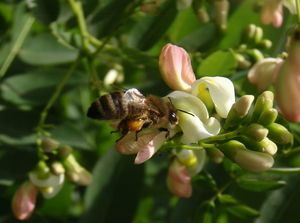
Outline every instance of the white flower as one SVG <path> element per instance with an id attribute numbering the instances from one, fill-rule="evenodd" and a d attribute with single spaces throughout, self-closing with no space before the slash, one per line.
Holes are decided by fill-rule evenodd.
<path id="1" fill-rule="evenodd" d="M 220 130 L 220 123 L 216 118 L 212 117 L 209 118 L 209 115 L 205 105 L 199 98 L 191 94 L 186 93 L 181 91 L 174 91 L 167 96 L 172 99 L 171 100 L 173 104 L 178 110 L 177 114 L 179 118 L 179 126 L 183 133 L 181 140 L 181 142 L 187 144 L 196 143 L 200 140 L 214 135 L 218 134 Z"/>
<path id="2" fill-rule="evenodd" d="M 39 177 L 36 172 L 33 171 L 29 173 L 29 178 L 32 183 L 33 184 L 40 189 L 40 191 L 46 199 L 47 198 L 51 198 L 55 196 L 60 190 L 61 189 L 64 182 L 65 176 L 66 175 L 62 174 L 57 175 L 51 174 L 46 178 L 39 178 Z"/>
<path id="3" fill-rule="evenodd" d="M 201 98 L 201 94 L 202 94 L 206 93 L 202 91 L 207 90 L 214 104 L 214 106 L 218 115 L 223 118 L 226 118 L 231 107 L 235 101 L 235 95 L 233 83 L 228 78 L 215 76 L 217 77 L 204 77 L 197 80 L 192 84 L 192 94 L 197 96 Z"/>

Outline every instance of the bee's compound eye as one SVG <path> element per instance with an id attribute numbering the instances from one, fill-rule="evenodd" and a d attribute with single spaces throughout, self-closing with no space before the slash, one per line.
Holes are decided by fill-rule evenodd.
<path id="1" fill-rule="evenodd" d="M 169 120 L 171 124 L 177 124 L 178 120 L 177 116 L 175 112 L 170 112 L 169 115 Z"/>

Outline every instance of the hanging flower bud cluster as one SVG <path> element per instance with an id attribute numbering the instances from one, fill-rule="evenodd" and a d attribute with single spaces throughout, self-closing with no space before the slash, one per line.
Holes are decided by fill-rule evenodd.
<path id="1" fill-rule="evenodd" d="M 66 145 L 62 145 L 57 141 L 49 137 L 46 137 L 41 140 L 38 143 L 42 159 L 38 163 L 34 169 L 28 174 L 28 180 L 21 184 L 15 193 L 12 203 L 12 209 L 14 214 L 17 219 L 22 220 L 28 219 L 34 211 L 36 203 L 36 199 L 39 192 L 43 197 L 47 199 L 54 197 L 61 189 L 64 183 L 66 177 L 71 181 L 79 185 L 87 186 L 91 181 L 91 174 L 78 163 L 72 152 L 72 148 Z"/>
<path id="2" fill-rule="evenodd" d="M 246 170 L 257 172 L 264 171 L 272 167 L 274 162 L 273 156 L 277 151 L 277 144 L 284 145 L 292 143 L 292 136 L 284 126 L 275 123 L 277 112 L 273 107 L 273 93 L 265 92 L 258 98 L 253 107 L 254 96 L 246 95 L 235 101 L 235 95 L 233 83 L 226 77 L 204 77 L 197 80 L 192 68 L 190 58 L 184 49 L 168 43 L 162 50 L 159 59 L 160 72 L 167 85 L 174 90 L 164 98 L 170 100 L 177 110 L 178 124 L 175 128 L 168 128 L 168 138 L 165 132 L 158 129 L 146 128 L 140 132 L 137 140 L 131 132 L 117 142 L 117 150 L 124 154 L 137 154 L 135 163 L 140 164 L 151 158 L 162 146 L 168 146 L 172 148 L 173 157 L 168 171 L 167 184 L 170 191 L 180 197 L 190 197 L 192 193 L 191 179 L 203 169 L 208 155 L 215 162 L 220 163 L 225 156 Z"/>
<path id="3" fill-rule="evenodd" d="M 245 29 L 243 32 L 242 36 L 241 43 L 236 49 L 232 50 L 233 54 L 235 57 L 237 63 L 237 67 L 240 69 L 247 69 L 253 64 L 262 60 L 264 57 L 263 51 L 272 47 L 272 42 L 264 36 L 264 32 L 262 28 L 261 27 L 254 24 L 249 24 Z"/>

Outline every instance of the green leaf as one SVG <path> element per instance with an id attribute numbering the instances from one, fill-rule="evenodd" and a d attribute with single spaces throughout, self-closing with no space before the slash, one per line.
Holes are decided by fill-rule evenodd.
<path id="1" fill-rule="evenodd" d="M 262 176 L 262 177 L 255 175 L 244 175 L 240 177 L 239 177 L 237 181 L 237 184 L 241 187 L 247 190 L 253 191 L 260 192 L 266 191 L 273 190 L 280 188 L 286 185 L 286 182 L 282 180 L 277 180 L 267 179 L 267 178 Z"/>
<path id="2" fill-rule="evenodd" d="M 125 20 L 127 15 L 128 17 L 128 10 L 131 4 L 135 4 L 136 3 L 130 0 L 121 0 L 123 1 L 115 0 L 111 0 L 108 5 L 107 3 L 104 7 L 98 8 L 97 6 L 96 9 L 93 13 L 88 16 L 88 21 L 93 30 L 94 33 L 101 37 L 108 36 L 115 32 L 120 25 L 124 23 L 124 18 Z"/>
<path id="3" fill-rule="evenodd" d="M 179 12 L 178 15 L 174 21 L 168 32 L 169 35 L 172 42 L 177 42 L 192 32 L 199 28 L 200 23 L 197 18 L 192 8 L 188 8 L 190 9 L 184 10 Z"/>
<path id="4" fill-rule="evenodd" d="M 169 27 L 172 23 L 177 13 L 175 2 L 172 0 L 167 0 L 157 15 L 143 19 L 138 23 L 136 25 L 133 29 L 130 34 L 129 41 L 130 46 L 138 48 L 142 50 L 147 50 L 151 48 L 167 31 Z"/>
<path id="5" fill-rule="evenodd" d="M 29 17 L 32 17 L 28 12 L 25 2 L 26 1 L 23 1 L 16 5 L 16 6 L 13 11 L 14 16 L 13 23 L 11 28 L 11 32 L 12 42 L 16 41 L 20 35 L 20 32 L 23 28 L 25 24 Z"/>
<path id="6" fill-rule="evenodd" d="M 260 216 L 256 222 L 259 223 L 280 223 L 284 222 L 293 223 L 298 223 L 300 218 L 300 214 L 299 210 L 300 204 L 300 186 L 299 188 L 300 182 L 300 175 L 291 176 L 286 178 L 287 186 L 279 190 L 271 192 L 261 208 L 260 212 Z"/>
<path id="7" fill-rule="evenodd" d="M 204 48 L 212 42 L 213 38 L 216 34 L 216 27 L 214 24 L 210 23 L 206 24 L 205 24 L 198 28 L 193 30 L 194 31 L 190 33 L 182 38 L 178 43 L 180 45 L 189 51 L 192 51 L 199 48 Z"/>
<path id="8" fill-rule="evenodd" d="M 226 211 L 235 216 L 241 219 L 245 219 L 254 218 L 258 216 L 259 216 L 259 212 L 256 210 L 246 205 L 242 204 L 238 201 L 232 196 L 228 194 L 224 194 L 226 195 L 220 195 L 218 198 L 219 201 L 223 206 L 226 210 Z"/>
<path id="9" fill-rule="evenodd" d="M 2 144 L 0 151 L 0 179 L 3 180 L 7 180 L 26 179 L 28 172 L 33 169 L 36 164 L 38 160 L 37 158 L 37 154 L 35 152 L 35 148 L 29 148 L 31 149 L 25 148 L 19 149 L 15 148 L 13 149 L 9 148 L 5 148 Z"/>
<path id="10" fill-rule="evenodd" d="M 143 166 L 137 166 L 133 164 L 133 158 L 126 156 L 122 156 L 112 149 L 103 157 L 99 160 L 94 169 L 93 174 L 93 180 L 91 184 L 87 189 L 85 197 L 85 205 L 86 211 L 80 222 L 83 223 L 89 223 L 95 221 L 96 218 L 98 222 L 132 222 L 140 194 L 139 195 L 143 182 L 143 174 L 144 176 Z"/>
<path id="11" fill-rule="evenodd" d="M 22 111 L 9 108 L 11 109 L 3 109 L 0 113 L 0 143 L 6 145 L 8 144 L 16 146 L 19 145 L 26 145 L 31 144 L 35 142 L 35 138 L 33 133 L 37 123 L 37 116 L 38 118 L 37 112 L 31 111 Z"/>
<path id="12" fill-rule="evenodd" d="M 31 8 L 34 15 L 37 19 L 47 25 L 56 20 L 58 16 L 59 12 L 59 1 L 57 0 L 36 0 L 32 3 L 32 7 Z M 29 6 L 31 5 L 29 4 L 28 4 Z"/>
<path id="13" fill-rule="evenodd" d="M 59 43 L 51 34 L 47 33 L 42 33 L 35 36 L 31 36 L 27 38 L 24 44 L 19 53 L 20 58 L 25 62 L 32 65 L 48 65 L 61 64 L 68 63 L 75 60 L 78 54 L 77 50 L 71 48 L 67 48 L 66 46 Z"/>
<path id="14" fill-rule="evenodd" d="M 194 222 L 213 223 L 215 222 L 215 209 L 214 205 L 213 205 L 209 203 L 204 203 L 198 211 L 197 210 L 196 219 L 195 218 Z"/>
<path id="15" fill-rule="evenodd" d="M 204 60 L 202 62 L 197 69 L 197 74 L 201 76 L 228 76 L 234 72 L 237 66 L 237 62 L 232 52 L 230 51 L 217 51 L 210 55 Z"/>
<path id="16" fill-rule="evenodd" d="M 54 89 L 61 79 L 66 70 L 62 69 L 52 68 L 47 68 L 43 69 L 33 70 L 27 73 L 19 74 L 8 78 L 1 84 L 0 89 L 0 93 L 2 98 L 7 101 L 19 105 L 25 105 L 29 106 L 36 105 L 45 104 L 48 99 L 51 96 Z M 81 84 L 87 81 L 84 77 L 80 76 L 80 73 L 74 72 L 73 77 L 69 80 L 68 85 L 71 86 L 77 84 Z"/>
<path id="17" fill-rule="evenodd" d="M 81 131 L 71 124 L 63 123 L 63 125 L 59 126 L 58 126 L 54 129 L 51 132 L 52 137 L 59 141 L 60 143 L 71 146 L 77 149 L 82 149 L 91 150 L 91 148 L 87 141 L 85 140 L 84 136 Z"/>

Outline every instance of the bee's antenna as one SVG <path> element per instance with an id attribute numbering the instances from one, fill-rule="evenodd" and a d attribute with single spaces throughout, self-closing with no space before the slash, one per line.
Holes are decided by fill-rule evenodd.
<path id="1" fill-rule="evenodd" d="M 181 109 L 176 109 L 176 111 L 178 111 L 188 114 L 192 116 L 196 116 L 195 115 L 191 113 Z M 170 102 L 172 106 L 174 106 L 170 97 L 168 97 L 168 99 Z"/>
<path id="2" fill-rule="evenodd" d="M 195 115 L 191 113 L 181 109 L 177 109 L 177 111 L 178 111 L 188 114 L 192 116 L 196 116 Z"/>

